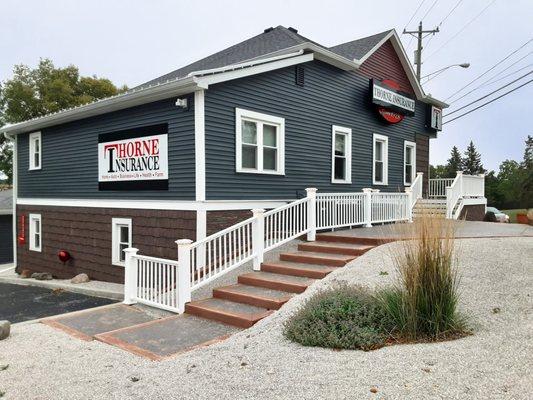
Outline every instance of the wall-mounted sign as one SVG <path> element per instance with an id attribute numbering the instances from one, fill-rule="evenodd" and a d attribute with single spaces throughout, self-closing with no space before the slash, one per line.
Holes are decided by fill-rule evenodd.
<path id="1" fill-rule="evenodd" d="M 99 190 L 168 190 L 168 129 L 166 124 L 162 124 L 103 134 L 99 135 L 98 152 Z"/>
<path id="2" fill-rule="evenodd" d="M 429 115 L 430 116 L 429 123 L 430 128 L 435 130 L 437 131 L 441 131 L 442 129 L 442 109 L 438 108 L 434 106 L 430 106 Z"/>
<path id="3" fill-rule="evenodd" d="M 402 121 L 404 118 L 404 116 L 396 112 L 387 109 L 383 107 L 378 107 L 378 113 L 388 122 L 392 124 L 398 123 Z"/>
<path id="4" fill-rule="evenodd" d="M 381 82 L 373 79 L 371 81 L 371 97 L 372 103 L 402 115 L 414 116 L 416 103 L 413 97 L 408 94 L 400 91 L 394 88 L 389 84 L 386 84 L 386 81 Z"/>

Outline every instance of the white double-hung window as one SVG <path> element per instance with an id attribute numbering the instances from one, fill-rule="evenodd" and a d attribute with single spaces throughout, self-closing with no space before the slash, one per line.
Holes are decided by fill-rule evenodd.
<path id="1" fill-rule="evenodd" d="M 132 246 L 132 224 L 131 219 L 123 218 L 112 218 L 112 265 L 123 266 L 125 265 L 125 255 L 124 250 Z"/>
<path id="2" fill-rule="evenodd" d="M 236 111 L 236 171 L 239 172 L 269 174 L 275 174 L 280 175 L 284 174 L 284 133 L 285 127 L 284 118 L 269 115 L 237 108 Z"/>
<path id="3" fill-rule="evenodd" d="M 42 252 L 42 241 L 41 218 L 41 214 L 29 214 L 29 250 L 33 251 Z"/>
<path id="4" fill-rule="evenodd" d="M 41 169 L 41 155 L 42 151 L 41 138 L 41 132 L 34 132 L 29 135 L 29 170 L 36 170 Z"/>
<path id="5" fill-rule="evenodd" d="M 404 144 L 404 185 L 408 186 L 412 184 L 415 178 L 416 170 L 416 143 L 409 141 L 405 141 Z"/>
<path id="6" fill-rule="evenodd" d="M 351 137 L 351 130 L 352 129 L 338 126 L 332 126 L 332 183 L 351 183 Z"/>
<path id="7" fill-rule="evenodd" d="M 388 138 L 389 137 L 377 134 L 373 134 L 373 185 L 388 185 Z"/>

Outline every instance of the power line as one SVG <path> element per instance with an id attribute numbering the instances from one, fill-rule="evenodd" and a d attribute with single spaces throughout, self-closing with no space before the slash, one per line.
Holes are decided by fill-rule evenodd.
<path id="1" fill-rule="evenodd" d="M 408 22 L 405 24 L 404 29 L 404 31 L 407 27 L 412 21 L 415 16 L 426 0 L 422 0 L 419 4 L 418 6 L 411 16 Z M 406 47 L 406 49 L 408 49 L 412 42 L 413 38 L 412 35 Z"/>
<path id="2" fill-rule="evenodd" d="M 533 73 L 533 69 L 527 73 L 497 89 L 461 107 L 453 111 L 446 114 L 446 116 L 453 114 L 469 106 L 478 102 L 507 87 L 527 76 Z"/>
<path id="3" fill-rule="evenodd" d="M 459 97 L 451 102 L 449 103 L 451 104 L 455 103 L 460 100 L 467 96 L 473 92 L 480 89 L 488 84 L 494 83 L 503 79 L 503 78 L 497 80 L 493 82 L 490 82 L 499 75 L 518 63 L 533 53 L 533 51 L 531 51 L 521 58 L 499 72 L 497 73 L 486 81 L 481 84 L 463 95 Z M 519 70 L 514 72 L 515 73 L 526 68 L 527 67 L 524 67 Z M 509 74 L 504 77 L 506 77 L 513 74 Z"/>
<path id="4" fill-rule="evenodd" d="M 421 19 L 423 21 L 425 18 L 434 7 L 439 0 L 434 0 L 434 2 L 432 4 Z"/>
<path id="5" fill-rule="evenodd" d="M 435 54 L 448 44 L 459 35 L 472 23 L 488 9 L 496 0 L 493 0 L 485 7 L 474 17 L 470 20 L 455 34 L 442 45 L 439 47 L 424 60 L 426 61 Z"/>
<path id="6" fill-rule="evenodd" d="M 450 122 L 454 121 L 475 111 L 511 93 L 527 85 L 532 82 L 533 82 L 533 79 L 525 83 L 493 99 L 487 102 L 482 104 L 477 107 L 462 114 L 448 121 L 443 122 L 443 125 Z"/>
<path id="7" fill-rule="evenodd" d="M 519 72 L 523 70 L 532 66 L 533 66 L 531 63 L 514 71 L 496 80 L 487 82 L 486 85 L 491 85 L 502 80 Z"/>
<path id="8" fill-rule="evenodd" d="M 436 26 L 440 28 L 442 25 L 449 17 L 462 2 L 464 0 L 459 0 L 451 10 L 441 21 L 441 22 Z M 434 37 L 435 36 L 431 36 L 429 40 L 427 41 L 426 46 L 427 47 L 431 41 Z"/>
<path id="9" fill-rule="evenodd" d="M 530 39 L 522 45 L 520 47 L 513 51 L 501 60 L 480 75 L 476 77 L 468 83 L 453 93 L 444 100 L 446 101 L 462 91 L 480 78 L 484 76 L 513 55 L 519 51 L 531 42 L 533 39 Z"/>

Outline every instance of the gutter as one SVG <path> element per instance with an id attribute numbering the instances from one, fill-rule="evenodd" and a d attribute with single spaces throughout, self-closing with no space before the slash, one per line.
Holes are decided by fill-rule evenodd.
<path id="1" fill-rule="evenodd" d="M 131 91 L 111 97 L 106 98 L 84 105 L 60 111 L 40 117 L 14 124 L 7 125 L 1 128 L 0 131 L 7 135 L 11 136 L 26 132 L 33 129 L 39 129 L 94 116 L 135 106 L 179 95 L 187 94 L 204 88 L 196 77 L 187 77 L 169 81 L 146 88 L 138 90 Z"/>

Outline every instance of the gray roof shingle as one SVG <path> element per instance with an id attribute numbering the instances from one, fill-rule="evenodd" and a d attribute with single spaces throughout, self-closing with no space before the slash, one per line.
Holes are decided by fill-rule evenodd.
<path id="1" fill-rule="evenodd" d="M 341 44 L 334 46 L 328 49 L 350 60 L 359 60 L 365 55 L 377 44 L 387 35 L 392 31 L 388 30 L 383 32 L 370 36 Z"/>
<path id="2" fill-rule="evenodd" d="M 11 211 L 12 209 L 13 190 L 11 189 L 9 190 L 0 190 L 0 211 L 5 211 L 3 210 Z"/>
<path id="3" fill-rule="evenodd" d="M 261 57 L 270 53 L 288 48 L 303 43 L 312 41 L 302 36 L 290 29 L 282 26 L 274 28 L 244 41 L 183 67 L 157 78 L 147 82 L 137 87 L 140 88 L 164 82 L 170 80 L 186 77 L 190 72 L 222 67 Z"/>

